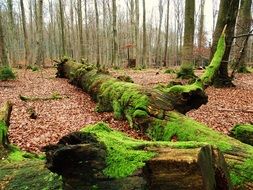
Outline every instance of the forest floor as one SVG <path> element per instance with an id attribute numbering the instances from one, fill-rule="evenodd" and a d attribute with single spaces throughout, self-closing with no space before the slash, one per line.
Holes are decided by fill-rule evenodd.
<path id="1" fill-rule="evenodd" d="M 129 127 L 126 121 L 118 121 L 114 119 L 112 113 L 99 113 L 95 112 L 96 103 L 91 100 L 90 96 L 74 86 L 69 84 L 66 79 L 55 78 L 56 69 L 44 69 L 46 70 L 33 72 L 29 70 L 17 70 L 17 80 L 0 82 L 0 104 L 5 101 L 9 100 L 14 104 L 10 122 L 9 132 L 9 136 L 11 143 L 16 144 L 24 150 L 34 152 L 40 152 L 41 147 L 46 145 L 55 143 L 63 136 L 71 132 L 77 131 L 87 124 L 92 124 L 101 121 L 109 123 L 112 128 L 122 131 L 135 138 L 146 139 L 145 135 L 137 132 Z M 253 74 L 237 75 L 235 82 L 236 88 L 231 88 L 217 89 L 210 86 L 206 91 L 209 97 L 208 103 L 202 106 L 197 110 L 193 110 L 187 114 L 197 120 L 207 125 L 216 130 L 227 134 L 234 125 L 240 123 L 253 123 Z M 111 73 L 115 76 L 125 74 L 131 76 L 135 83 L 147 86 L 153 86 L 159 83 L 167 83 L 175 78 L 175 74 L 166 74 L 161 70 L 151 69 L 149 70 L 140 71 L 134 70 L 114 71 Z M 22 101 L 18 95 L 41 98 L 41 100 L 29 101 Z M 37 118 L 33 120 L 30 116 L 33 110 L 36 114 Z M 60 94 L 61 99 L 50 99 L 53 97 L 59 97 Z M 42 100 L 44 98 L 48 98 L 51 100 Z"/>

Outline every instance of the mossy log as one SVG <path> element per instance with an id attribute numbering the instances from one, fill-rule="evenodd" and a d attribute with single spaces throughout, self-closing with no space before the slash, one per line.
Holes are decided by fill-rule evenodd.
<path id="1" fill-rule="evenodd" d="M 195 121 L 181 114 L 198 107 L 207 101 L 207 97 L 204 92 L 204 88 L 211 82 L 219 66 L 225 46 L 225 37 L 222 35 L 219 42 L 218 49 L 210 65 L 204 73 L 194 84 L 182 86 L 176 85 L 169 88 L 165 88 L 161 90 L 146 88 L 136 84 L 119 81 L 111 76 L 98 70 L 93 65 L 77 63 L 68 59 L 64 59 L 58 66 L 58 71 L 57 76 L 62 77 L 69 78 L 72 83 L 78 86 L 88 93 L 98 102 L 97 107 L 97 111 L 113 111 L 116 119 L 124 118 L 128 120 L 130 125 L 148 134 L 152 140 L 156 140 L 169 141 L 173 140 L 180 141 L 187 141 L 204 142 L 220 149 L 224 155 L 229 167 L 230 176 L 234 185 L 239 186 L 243 186 L 248 189 L 253 188 L 253 148 L 234 139 L 221 134 L 212 130 L 206 126 Z"/>
<path id="2" fill-rule="evenodd" d="M 231 136 L 241 141 L 242 142 L 253 146 L 253 125 L 247 124 L 243 124 L 245 125 L 238 125 L 234 126 L 230 133 L 230 137 Z"/>
<path id="3" fill-rule="evenodd" d="M 135 140 L 111 129 L 105 123 L 100 123 L 93 126 L 89 126 L 84 128 L 79 132 L 72 133 L 62 138 L 58 144 L 45 147 L 47 158 L 47 166 L 51 171 L 55 172 L 63 177 L 64 185 L 64 189 L 92 189 L 125 190 L 134 189 L 143 190 L 151 190 L 158 189 L 162 190 L 187 189 L 205 190 L 224 189 L 232 189 L 228 172 L 225 160 L 221 152 L 211 146 L 202 143 L 168 142 L 155 142 Z"/>

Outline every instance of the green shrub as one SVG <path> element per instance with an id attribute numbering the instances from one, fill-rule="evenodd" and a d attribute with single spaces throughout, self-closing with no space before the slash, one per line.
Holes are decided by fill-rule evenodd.
<path id="1" fill-rule="evenodd" d="M 167 69 L 163 72 L 167 74 L 173 74 L 177 72 L 173 69 Z"/>
<path id="2" fill-rule="evenodd" d="M 15 79 L 16 78 L 14 73 L 11 67 L 4 67 L 0 68 L 0 80 L 6 80 Z"/>
<path id="3" fill-rule="evenodd" d="M 29 65 L 28 64 L 27 69 L 29 69 L 33 71 L 38 71 L 39 69 L 39 67 L 35 65 Z"/>

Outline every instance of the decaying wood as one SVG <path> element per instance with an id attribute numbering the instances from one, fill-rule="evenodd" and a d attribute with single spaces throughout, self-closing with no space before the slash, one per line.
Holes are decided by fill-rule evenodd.
<path id="1" fill-rule="evenodd" d="M 90 189 L 95 186 L 99 189 L 105 189 L 110 190 L 114 189 L 121 190 L 137 189 L 142 190 L 148 190 L 161 189 L 159 190 L 190 189 L 198 190 L 207 189 L 232 189 L 227 167 L 223 156 L 221 152 L 211 146 L 205 145 L 196 148 L 182 149 L 172 148 L 170 143 L 162 147 L 157 143 L 148 144 L 147 142 L 143 142 L 143 145 L 140 145 L 140 149 L 156 153 L 154 157 L 146 162 L 146 164 L 131 175 L 119 178 L 115 178 L 106 176 L 103 171 L 108 166 L 106 161 L 108 154 L 107 149 L 103 142 L 90 133 L 80 132 L 76 132 L 63 137 L 58 144 L 45 147 L 47 158 L 47 167 L 52 171 L 62 175 L 66 189 Z M 108 131 L 108 139 L 117 137 L 111 136 Z M 139 151 L 137 149 L 132 151 Z"/>

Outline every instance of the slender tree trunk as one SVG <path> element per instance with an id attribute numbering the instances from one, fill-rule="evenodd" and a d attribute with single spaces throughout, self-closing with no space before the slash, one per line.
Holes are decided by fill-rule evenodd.
<path id="1" fill-rule="evenodd" d="M 158 67 L 160 64 L 161 59 L 160 61 L 161 46 L 160 48 L 161 44 L 160 45 L 161 41 L 161 30 L 163 15 L 163 0 L 159 0 L 159 24 L 158 31 L 157 44 L 156 49 L 155 62 Z"/>
<path id="2" fill-rule="evenodd" d="M 112 0 L 112 15 L 113 21 L 112 25 L 113 31 L 113 43 L 112 60 L 112 64 L 113 66 L 117 66 L 118 64 L 118 49 L 117 32 L 117 11 L 116 0 Z"/>
<path id="3" fill-rule="evenodd" d="M 251 27 L 252 14 L 251 10 L 252 0 L 241 0 L 240 7 L 239 11 L 237 24 L 236 31 L 236 36 L 240 35 L 241 34 L 246 34 L 250 31 Z M 241 68 L 245 68 L 246 67 L 247 57 L 247 49 L 248 43 L 243 43 L 245 39 L 246 38 L 237 38 L 236 41 L 237 48 L 236 49 L 236 57 L 238 57 L 242 48 L 244 48 L 241 46 L 245 45 L 244 52 L 241 58 L 240 59 L 239 67 Z"/>
<path id="4" fill-rule="evenodd" d="M 74 5 L 73 0 L 71 0 L 70 11 L 70 20 L 71 30 L 70 41 L 71 49 L 70 47 L 71 55 L 72 57 L 76 57 L 74 55 L 74 48 L 75 46 L 73 45 L 77 44 L 74 42 L 76 42 L 74 26 L 74 10 L 73 12 L 74 7 L 73 9 Z"/>
<path id="5" fill-rule="evenodd" d="M 169 14 L 170 10 L 169 12 L 170 6 L 170 1 L 168 0 L 167 3 L 167 12 L 166 10 L 167 14 L 166 12 L 167 15 L 166 20 L 165 35 L 165 47 L 164 58 L 163 63 L 165 64 L 162 66 L 166 67 L 167 66 L 169 61 L 167 60 L 168 56 L 168 47 L 169 31 Z"/>
<path id="6" fill-rule="evenodd" d="M 183 64 L 192 64 L 193 56 L 194 37 L 194 22 L 195 4 L 195 0 L 185 0 L 185 24 L 184 37 L 183 52 Z"/>
<path id="7" fill-rule="evenodd" d="M 90 47 L 89 35 L 89 31 L 88 28 L 89 30 L 88 19 L 88 9 L 87 0 L 84 1 L 85 5 L 84 3 L 85 13 L 85 34 L 86 38 L 85 41 L 86 39 L 85 43 L 87 43 L 83 45 L 84 51 L 84 52 L 86 56 L 87 61 L 89 60 L 89 56 L 91 53 L 91 51 L 89 51 Z"/>
<path id="8" fill-rule="evenodd" d="M 85 57 L 85 48 L 83 36 L 83 24 L 82 9 L 82 1 L 78 0 L 77 2 L 77 6 L 78 22 L 79 37 L 80 49 L 80 57 L 83 58 Z M 86 4 L 86 1 L 85 2 Z"/>
<path id="9" fill-rule="evenodd" d="M 140 59 L 139 54 L 140 50 L 139 52 L 139 0 L 135 0 L 135 44 L 136 48 L 135 46 L 136 50 L 136 63 L 139 64 Z"/>
<path id="10" fill-rule="evenodd" d="M 9 65 L 7 57 L 6 49 L 4 48 L 6 48 L 5 45 L 4 33 L 3 29 L 2 16 L 2 9 L 0 4 L 0 67 L 3 66 L 4 66 L 4 67 Z"/>
<path id="11" fill-rule="evenodd" d="M 16 50 L 17 46 L 17 42 L 16 29 L 17 29 L 15 25 L 14 17 L 13 12 L 13 0 L 7 0 L 8 11 L 8 15 L 10 22 L 10 52 L 9 50 L 11 58 L 13 65 L 14 66 L 16 66 L 17 62 L 16 58 L 17 54 Z"/>
<path id="12" fill-rule="evenodd" d="M 26 26 L 26 18 L 24 8 L 23 0 L 20 0 L 21 11 L 22 15 L 22 19 L 23 31 L 24 37 L 25 53 L 25 59 L 26 65 L 30 63 L 30 52 L 29 47 L 28 36 Z"/>
<path id="13" fill-rule="evenodd" d="M 39 0 L 38 2 L 37 19 L 37 51 L 36 64 L 39 66 L 44 66 L 44 58 L 43 35 L 43 0 Z"/>
<path id="14" fill-rule="evenodd" d="M 130 16 L 129 15 L 130 19 L 130 28 L 131 26 L 130 31 L 131 31 L 130 36 L 131 40 L 130 38 L 131 44 L 135 45 L 134 44 L 136 45 L 135 38 L 136 40 L 135 35 L 135 13 L 134 15 L 135 9 L 135 4 L 134 0 L 130 0 L 130 12 L 129 10 L 130 14 L 129 12 Z M 132 54 L 135 58 L 136 54 L 136 50 L 135 48 L 131 48 Z M 128 51 L 129 53 L 129 48 Z"/>
<path id="15" fill-rule="evenodd" d="M 198 48 L 201 49 L 202 47 L 203 42 L 203 38 L 204 32 L 203 34 L 204 26 L 204 10 L 205 0 L 201 0 L 201 4 L 200 6 L 201 12 L 199 22 L 198 38 Z"/>
<path id="16" fill-rule="evenodd" d="M 143 0 L 143 37 L 142 52 L 142 67 L 146 66 L 147 58 L 147 42 L 146 35 L 147 37 L 146 26 L 146 11 L 145 0 Z"/>
<path id="17" fill-rule="evenodd" d="M 94 0 L 95 11 L 96 17 L 96 44 L 97 46 L 96 51 L 97 67 L 98 68 L 100 68 L 100 36 L 99 21 L 99 16 L 98 11 L 97 0 Z"/>
<path id="18" fill-rule="evenodd" d="M 29 61 L 32 65 L 34 60 L 34 51 L 32 50 L 36 49 L 34 47 L 34 29 L 33 14 L 33 4 L 32 0 L 30 0 L 29 3 L 29 23 L 30 21 L 29 26 L 29 34 L 30 50 L 30 61 Z"/>
<path id="19" fill-rule="evenodd" d="M 61 34 L 61 42 L 62 48 L 61 46 L 62 51 L 62 55 L 63 57 L 66 53 L 66 47 L 65 38 L 65 34 L 64 27 L 65 29 L 64 24 L 64 12 L 62 2 L 62 0 L 59 0 L 59 6 L 60 14 L 60 18 Z"/>
<path id="20" fill-rule="evenodd" d="M 233 86 L 232 80 L 229 76 L 228 71 L 228 64 L 230 52 L 233 40 L 235 26 L 237 14 L 238 13 L 239 1 L 237 0 L 221 0 L 219 9 L 218 18 L 214 34 L 212 47 L 211 48 L 211 55 L 210 60 L 213 56 L 216 49 L 219 37 L 225 25 L 227 25 L 226 32 L 226 37 L 227 35 L 226 42 L 226 48 L 225 52 L 223 56 L 222 62 L 216 77 L 215 76 L 214 84 L 221 87 L 224 86 Z"/>

